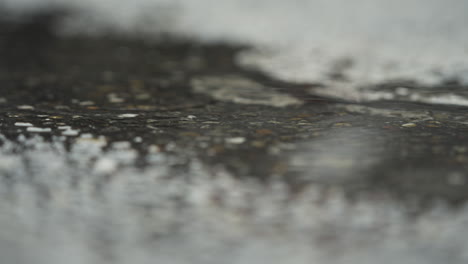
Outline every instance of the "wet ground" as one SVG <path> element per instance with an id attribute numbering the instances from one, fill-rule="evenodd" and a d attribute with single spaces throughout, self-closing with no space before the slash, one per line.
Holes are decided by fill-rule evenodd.
<path id="1" fill-rule="evenodd" d="M 288 83 L 236 64 L 235 56 L 246 47 L 223 44 L 203 44 L 189 40 L 114 36 L 85 37 L 81 36 L 59 37 L 47 33 L 47 27 L 13 29 L 4 25 L 2 46 L 3 58 L 0 73 L 0 198 L 2 252 L 15 263 L 26 263 L 39 256 L 39 263 L 63 260 L 69 253 L 79 257 L 76 263 L 126 263 L 135 258 L 164 260 L 168 263 L 224 263 L 276 263 L 283 256 L 298 254 L 292 263 L 305 263 L 314 259 L 323 263 L 373 263 L 373 251 L 387 254 L 384 263 L 400 263 L 410 259 L 417 261 L 440 260 L 446 263 L 464 263 L 463 244 L 447 242 L 455 234 L 463 234 L 464 205 L 468 197 L 466 171 L 468 164 L 468 115 L 465 107 L 394 101 L 359 103 L 317 96 L 310 92 L 322 84 Z M 435 243 L 431 227 L 439 230 L 444 237 Z M 44 30 L 40 36 L 25 34 L 20 30 Z M 199 240 L 206 235 L 210 243 L 200 245 Z M 385 241 L 377 246 L 371 243 L 383 236 Z M 318 251 L 307 256 L 308 245 Z M 400 248 L 402 243 L 413 247 L 413 251 Z M 21 251 L 32 252 L 25 257 L 18 256 Z M 278 247 L 280 253 L 271 252 L 271 247 Z"/>

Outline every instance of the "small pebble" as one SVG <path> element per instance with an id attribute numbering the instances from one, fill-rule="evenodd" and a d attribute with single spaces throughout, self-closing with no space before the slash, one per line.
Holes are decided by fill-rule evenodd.
<path id="1" fill-rule="evenodd" d="M 16 107 L 19 109 L 24 110 L 33 110 L 34 108 L 33 106 L 27 105 L 21 105 Z"/>
<path id="2" fill-rule="evenodd" d="M 29 132 L 33 132 L 40 133 L 50 132 L 52 131 L 51 128 L 47 128 L 31 127 L 27 127 L 27 131 Z"/>
<path id="3" fill-rule="evenodd" d="M 119 118 L 132 118 L 138 116 L 138 114 L 127 113 L 125 114 L 118 115 Z"/>
<path id="4" fill-rule="evenodd" d="M 245 142 L 247 140 L 243 137 L 233 137 L 231 138 L 227 138 L 225 139 L 226 143 L 233 144 L 241 144 Z"/>
<path id="5" fill-rule="evenodd" d="M 31 127 L 34 126 L 30 123 L 22 122 L 17 122 L 13 125 L 17 126 L 26 127 Z"/>
<path id="6" fill-rule="evenodd" d="M 400 125 L 403 127 L 410 128 L 418 126 L 414 123 L 407 123 Z"/>

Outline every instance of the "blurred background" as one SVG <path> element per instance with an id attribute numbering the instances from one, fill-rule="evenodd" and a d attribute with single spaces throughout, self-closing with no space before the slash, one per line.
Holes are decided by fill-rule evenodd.
<path id="1" fill-rule="evenodd" d="M 145 38 L 157 38 L 163 35 L 186 38 L 204 42 L 225 42 L 248 45 L 256 49 L 238 55 L 236 59 L 242 65 L 257 68 L 275 77 L 294 82 L 324 83 L 331 87 L 326 91 L 316 92 L 357 100 L 391 97 L 388 93 L 374 91 L 376 85 L 403 81 L 409 86 L 439 87 L 445 83 L 465 85 L 468 81 L 467 51 L 468 35 L 466 30 L 468 3 L 462 0 L 440 1 L 436 0 L 386 1 L 357 0 L 352 2 L 340 0 L 327 1 L 315 0 L 296 0 L 286 3 L 279 1 L 230 0 L 226 1 L 191 1 L 139 0 L 130 2 L 97 0 L 75 1 L 47 0 L 2 0 L 3 26 L 17 24 L 16 36 L 23 30 L 35 31 L 30 37 L 35 37 L 40 46 L 50 34 L 68 35 L 85 34 L 89 35 L 104 34 L 145 35 Z M 420 100 L 467 104 L 462 97 L 458 101 L 446 94 L 437 96 L 442 99 L 433 98 L 424 91 L 416 92 L 407 96 Z M 372 95 L 358 93 L 362 89 L 371 91 Z"/>

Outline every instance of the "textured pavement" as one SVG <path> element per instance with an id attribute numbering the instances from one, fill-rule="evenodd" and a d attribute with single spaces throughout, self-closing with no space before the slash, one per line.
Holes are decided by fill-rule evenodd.
<path id="1" fill-rule="evenodd" d="M 47 30 L 51 17 L 47 15 L 17 29 L 3 23 L 2 59 L 0 74 L 0 253 L 7 263 L 189 263 L 373 263 L 378 259 L 382 263 L 466 263 L 467 180 L 468 152 L 468 115 L 464 106 L 434 105 L 393 99 L 362 103 L 315 95 L 314 89 L 327 87 L 319 83 L 289 83 L 257 70 L 240 66 L 234 58 L 248 47 L 224 44 L 202 44 L 192 40 L 105 36 L 91 37 L 56 37 Z M 461 88 L 456 84 L 447 84 L 446 89 Z M 382 89 L 396 88 L 387 83 Z"/>

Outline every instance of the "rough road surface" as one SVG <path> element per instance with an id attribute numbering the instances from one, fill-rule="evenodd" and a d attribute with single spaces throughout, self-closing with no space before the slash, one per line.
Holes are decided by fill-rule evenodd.
<path id="1" fill-rule="evenodd" d="M 393 100 L 360 104 L 317 96 L 309 92 L 321 84 L 288 83 L 237 64 L 235 57 L 244 47 L 222 44 L 202 44 L 192 40 L 105 36 L 93 37 L 57 37 L 47 32 L 51 16 L 44 15 L 30 25 L 25 23 L 17 27 L 3 23 L 2 57 L 0 76 L 0 253 L 3 263 L 360 263 L 467 263 L 468 209 L 464 206 L 468 196 L 467 174 L 468 158 L 468 116 L 466 107 L 424 104 Z M 396 89 L 396 97 L 406 91 Z"/>

